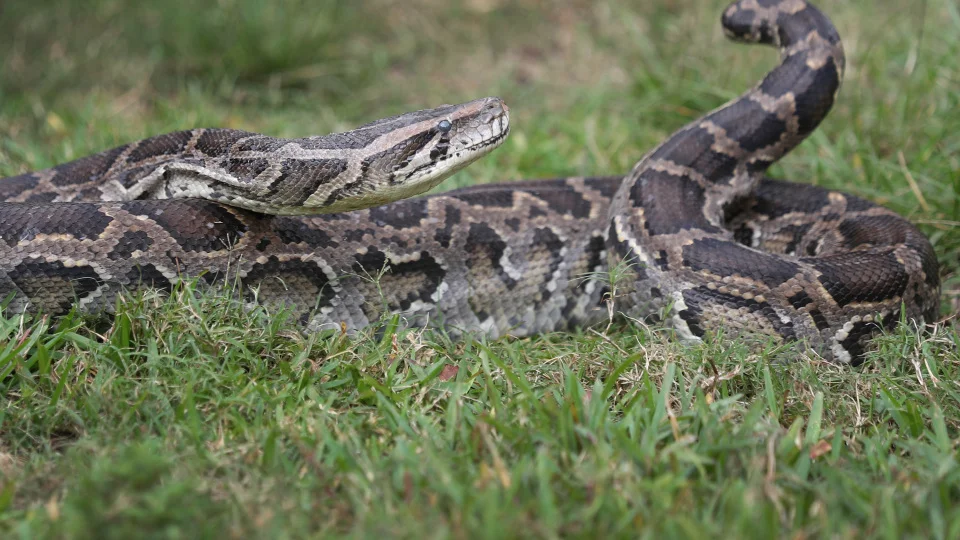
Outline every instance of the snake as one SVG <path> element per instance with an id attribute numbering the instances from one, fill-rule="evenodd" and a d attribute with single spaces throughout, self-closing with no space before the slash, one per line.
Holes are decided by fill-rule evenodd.
<path id="1" fill-rule="evenodd" d="M 237 282 L 246 302 L 287 308 L 307 332 L 360 331 L 395 315 L 406 327 L 439 327 L 456 334 L 471 333 L 489 337 L 526 336 L 589 326 L 607 320 L 612 312 L 664 324 L 683 342 L 700 342 L 712 335 L 755 343 L 794 344 L 829 361 L 857 365 L 867 356 L 872 338 L 904 321 L 917 325 L 935 322 L 939 312 L 939 268 L 931 242 L 909 221 L 886 208 L 847 193 L 767 177 L 767 169 L 806 138 L 829 113 L 841 84 L 846 59 L 839 35 L 827 16 L 805 0 L 738 0 L 724 11 L 721 22 L 727 35 L 737 41 L 776 46 L 781 61 L 750 90 L 674 132 L 623 176 L 558 178 L 479 185 L 412 199 L 500 145 L 510 131 L 508 107 L 497 97 L 389 117 L 343 133 L 289 140 L 230 129 L 198 129 L 155 136 L 47 169 L 0 180 L 0 297 L 7 298 L 4 313 L 35 312 L 58 316 L 75 309 L 92 313 L 114 312 L 122 294 L 148 288 L 169 292 L 185 278 L 204 286 Z"/>

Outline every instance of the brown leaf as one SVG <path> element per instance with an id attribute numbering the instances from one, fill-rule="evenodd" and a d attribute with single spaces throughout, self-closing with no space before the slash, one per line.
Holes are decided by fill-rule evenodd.
<path id="1" fill-rule="evenodd" d="M 448 381 L 456 377 L 460 366 L 449 364 L 445 365 L 438 377 L 442 381 Z"/>
<path id="2" fill-rule="evenodd" d="M 413 480 L 412 476 L 409 471 L 405 471 L 403 476 L 404 496 L 405 501 L 409 503 L 413 501 L 413 488 L 414 490 Z"/>
<path id="3" fill-rule="evenodd" d="M 816 459 L 826 454 L 832 450 L 832 445 L 828 441 L 824 440 L 820 440 L 810 448 L 810 455 L 811 459 Z"/>

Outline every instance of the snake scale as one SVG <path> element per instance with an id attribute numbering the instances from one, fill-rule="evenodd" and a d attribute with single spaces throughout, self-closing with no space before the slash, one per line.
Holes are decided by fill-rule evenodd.
<path id="1" fill-rule="evenodd" d="M 209 283 L 238 278 L 252 301 L 285 305 L 294 311 L 308 331 L 364 328 L 391 311 L 412 326 L 438 324 L 456 332 L 522 336 L 592 324 L 608 317 L 602 304 L 610 289 L 602 276 L 615 266 L 623 269 L 615 307 L 628 316 L 661 319 L 687 341 L 713 333 L 778 342 L 799 342 L 828 360 L 860 364 L 870 337 L 904 319 L 919 324 L 935 321 L 939 310 L 938 264 L 930 243 L 912 224 L 889 210 L 848 194 L 764 177 L 767 168 L 810 135 L 831 108 L 844 72 L 844 52 L 831 21 L 804 0 L 740 0 L 727 9 L 721 19 L 727 35 L 737 40 L 778 46 L 782 60 L 755 88 L 677 131 L 622 177 L 553 179 L 477 186 L 422 198 L 395 200 L 422 192 L 500 144 L 509 131 L 508 109 L 497 97 L 396 116 L 341 134 L 288 140 L 226 129 L 196 130 L 157 136 L 49 169 L 0 180 L 0 294 L 11 297 L 8 312 L 31 310 L 56 315 L 77 306 L 86 311 L 111 311 L 121 291 L 149 287 L 169 290 L 185 275 Z"/>

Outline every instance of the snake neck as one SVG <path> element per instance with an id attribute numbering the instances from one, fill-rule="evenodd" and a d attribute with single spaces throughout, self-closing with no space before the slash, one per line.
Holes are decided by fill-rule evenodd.
<path id="1" fill-rule="evenodd" d="M 722 232 L 724 209 L 739 198 L 750 193 L 769 166 L 795 147 L 818 126 L 832 106 L 842 78 L 845 56 L 837 31 L 826 16 L 804 0 L 740 0 L 725 10 L 722 20 L 727 35 L 739 41 L 779 46 L 782 61 L 754 87 L 739 97 L 682 128 L 639 162 L 624 182 L 611 207 L 609 244 L 620 258 L 636 257 L 640 238 L 697 229 L 710 234 Z"/>

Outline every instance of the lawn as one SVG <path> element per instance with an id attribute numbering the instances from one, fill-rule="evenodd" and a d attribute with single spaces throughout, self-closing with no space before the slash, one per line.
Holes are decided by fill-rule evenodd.
<path id="1" fill-rule="evenodd" d="M 960 533 L 960 385 L 960 337 L 951 319 L 960 309 L 960 9 L 952 0 L 882 0 L 820 1 L 844 37 L 849 67 L 838 102 L 819 131 L 773 168 L 772 175 L 846 190 L 889 206 L 919 224 L 935 246 L 942 268 L 944 325 L 921 337 L 905 326 L 880 338 L 865 367 L 843 368 L 776 350 L 749 351 L 718 338 L 700 347 L 682 347 L 664 329 L 625 321 L 572 333 L 511 340 L 451 340 L 440 332 L 397 331 L 394 319 L 361 336 L 303 335 L 284 313 L 239 309 L 230 290 L 198 298 L 187 285 L 169 297 L 148 294 L 127 298 L 114 320 L 0 318 L 0 537 L 295 537 L 331 535 L 433 537 L 571 536 L 786 537 L 959 537 Z M 538 177 L 620 174 L 673 130 L 752 85 L 777 61 L 773 50 L 727 43 L 718 24 L 723 1 L 370 0 L 366 2 L 221 0 L 199 7 L 186 0 L 5 1 L 0 7 L 0 177 L 42 168 L 151 134 L 194 127 L 223 126 L 294 137 L 338 131 L 403 111 L 498 94 L 511 106 L 513 132 L 504 146 L 440 187 Z"/>

